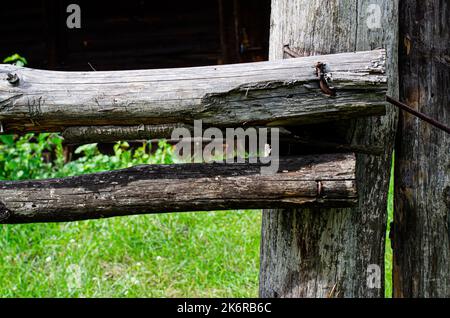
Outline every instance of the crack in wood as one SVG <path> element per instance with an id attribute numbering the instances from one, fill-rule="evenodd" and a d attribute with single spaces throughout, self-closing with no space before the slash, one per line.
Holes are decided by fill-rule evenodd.
<path id="1" fill-rule="evenodd" d="M 3 202 L 0 201 L 0 222 L 7 220 L 10 217 L 11 213 L 10 211 Z"/>
<path id="2" fill-rule="evenodd" d="M 24 95 L 22 94 L 16 94 L 8 98 L 2 99 L 0 99 L 0 112 L 7 111 L 13 108 L 14 106 L 14 102 L 16 101 Z"/>
<path id="3" fill-rule="evenodd" d="M 43 100 L 42 96 L 38 96 L 40 97 L 32 98 L 28 98 L 27 101 L 29 115 L 31 120 L 34 120 L 40 118 L 42 114 L 42 108 Z"/>

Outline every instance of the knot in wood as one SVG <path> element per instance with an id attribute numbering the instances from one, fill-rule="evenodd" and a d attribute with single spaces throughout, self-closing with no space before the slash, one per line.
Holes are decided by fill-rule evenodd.
<path id="1" fill-rule="evenodd" d="M 19 84 L 20 80 L 18 75 L 16 74 L 8 73 L 7 76 L 7 80 L 11 85 L 16 86 Z"/>

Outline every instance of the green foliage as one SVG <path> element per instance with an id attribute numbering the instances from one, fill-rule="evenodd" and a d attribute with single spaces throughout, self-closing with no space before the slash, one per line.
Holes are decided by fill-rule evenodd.
<path id="1" fill-rule="evenodd" d="M 81 146 L 75 150 L 75 154 L 82 154 L 82 157 L 63 166 L 58 172 L 56 177 L 79 175 L 83 173 L 92 173 L 96 172 L 127 168 L 137 165 L 144 164 L 169 164 L 173 163 L 172 156 L 172 147 L 164 141 L 159 141 L 159 147 L 152 153 L 151 143 L 145 143 L 139 148 L 132 150 L 127 142 L 119 142 L 114 147 L 114 155 L 110 156 L 102 154 L 98 151 L 97 144 L 90 144 Z"/>
<path id="2" fill-rule="evenodd" d="M 8 63 L 13 64 L 17 66 L 22 67 L 26 66 L 28 63 L 25 57 L 23 57 L 16 53 L 11 56 L 8 57 L 3 60 L 3 63 Z"/>
<path id="3" fill-rule="evenodd" d="M 56 134 L 28 134 L 22 137 L 16 137 L 9 135 L 0 136 L 0 180 L 21 180 L 41 178 L 55 178 L 126 168 L 136 165 L 143 164 L 168 164 L 173 163 L 172 156 L 172 147 L 164 141 L 160 141 L 159 146 L 153 153 L 150 143 L 145 143 L 139 148 L 132 150 L 127 142 L 119 142 L 114 147 L 114 155 L 110 156 L 102 154 L 98 151 L 97 144 L 84 145 L 77 148 L 74 153 L 84 155 L 78 159 L 65 164 L 63 151 L 62 138 Z"/>
<path id="4" fill-rule="evenodd" d="M 47 134 L 37 135 L 29 134 L 20 138 L 8 135 L 0 136 L 1 143 L 0 146 L 0 180 L 15 180 L 34 179 L 40 177 L 50 177 L 53 173 L 52 164 L 44 160 L 45 154 L 50 152 L 58 143 L 58 139 L 53 135 Z"/>

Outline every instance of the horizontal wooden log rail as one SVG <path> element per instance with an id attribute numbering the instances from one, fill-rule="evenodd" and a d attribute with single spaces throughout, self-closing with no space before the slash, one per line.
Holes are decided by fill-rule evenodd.
<path id="1" fill-rule="evenodd" d="M 203 140 L 206 142 L 210 142 L 213 140 L 218 140 L 218 138 L 204 138 L 201 136 L 195 136 L 194 126 L 182 124 L 163 124 L 161 125 L 150 125 L 128 126 L 100 126 L 70 127 L 64 130 L 62 134 L 65 144 L 73 145 L 76 144 L 101 143 L 106 143 L 115 142 L 123 140 L 158 140 L 162 139 L 171 140 L 174 130 L 182 128 L 188 130 L 191 134 L 191 136 L 199 140 Z M 280 136 L 287 137 L 292 136 L 292 133 L 282 127 L 277 127 Z M 223 136 L 226 136 L 226 129 L 222 129 Z M 268 137 L 272 133 L 270 128 L 268 131 Z M 172 140 L 179 142 L 179 138 Z M 252 127 L 257 129 L 265 127 Z M 199 132 L 203 134 L 203 129 Z M 189 139 L 185 137 L 184 139 Z"/>
<path id="2" fill-rule="evenodd" d="M 5 132 L 12 133 L 55 131 L 61 132 L 72 126 L 126 126 L 180 124 L 192 125 L 195 119 L 203 120 L 205 126 L 225 127 L 238 126 L 281 126 L 318 123 L 362 116 L 381 115 L 385 114 L 385 97 L 387 85 L 385 70 L 385 50 L 370 51 L 298 58 L 276 61 L 242 64 L 171 69 L 100 72 L 61 72 L 38 70 L 7 65 L 0 65 L 0 121 Z M 315 66 L 318 61 L 326 64 L 326 76 L 337 91 L 337 96 L 329 97 L 320 90 Z"/>
<path id="3" fill-rule="evenodd" d="M 31 181 L 0 181 L 0 223 L 13 224 L 18 223 L 61 222 L 150 213 L 202 211 L 217 210 L 313 206 L 353 206 L 357 200 L 357 194 L 355 182 L 355 156 L 351 154 L 332 154 L 327 155 L 286 158 L 279 161 L 279 173 L 271 175 L 260 175 L 261 164 L 201 164 L 155 165 L 139 166 L 128 169 L 67 178 Z"/>
<path id="4" fill-rule="evenodd" d="M 69 145 L 73 145 L 95 143 L 114 143 L 118 141 L 123 140 L 142 143 L 148 141 L 154 143 L 158 143 L 161 139 L 165 139 L 169 144 L 190 143 L 196 143 L 200 142 L 206 144 L 215 141 L 226 144 L 226 139 L 196 137 L 180 139 L 171 139 L 172 133 L 176 128 L 183 128 L 188 130 L 194 135 L 194 129 L 192 126 L 180 124 L 168 124 L 164 125 L 117 126 L 101 126 L 71 127 L 66 129 L 62 134 L 65 144 Z M 377 144 L 360 145 L 330 142 L 298 136 L 283 127 L 276 127 L 279 133 L 277 141 L 285 144 L 288 143 L 298 146 L 305 145 L 314 147 L 329 152 L 349 152 L 376 155 L 382 154 L 383 148 Z M 271 135 L 271 128 L 267 131 L 272 142 L 275 138 Z M 227 132 L 223 129 L 223 136 Z M 254 127 L 258 129 L 262 127 Z"/>
<path id="5" fill-rule="evenodd" d="M 66 144 L 79 144 L 100 143 L 115 142 L 123 140 L 136 140 L 171 139 L 172 133 L 175 129 L 182 128 L 187 129 L 193 133 L 193 126 L 178 124 L 166 124 L 162 125 L 150 125 L 128 126 L 97 126 L 75 127 L 69 127 L 63 131 L 62 135 Z"/>

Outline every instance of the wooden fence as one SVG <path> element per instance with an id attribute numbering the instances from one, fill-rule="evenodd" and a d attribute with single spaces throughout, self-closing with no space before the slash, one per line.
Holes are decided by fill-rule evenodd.
<path id="1" fill-rule="evenodd" d="M 263 164 L 245 163 L 225 164 L 211 163 L 147 166 L 70 178 L 50 180 L 0 182 L 0 223 L 62 222 L 133 214 L 264 207 L 262 228 L 260 294 L 264 297 L 383 297 L 382 279 L 385 250 L 387 196 L 393 148 L 396 143 L 396 208 L 393 228 L 394 256 L 394 295 L 400 297 L 448 297 L 450 282 L 449 260 L 450 192 L 448 166 L 449 138 L 408 116 L 385 106 L 386 92 L 447 125 L 449 117 L 448 22 L 450 7 L 439 0 L 393 0 L 329 1 L 325 6 L 322 0 L 272 0 L 270 62 L 174 69 L 109 72 L 54 72 L 0 65 L 0 132 L 20 134 L 28 132 L 61 132 L 69 143 L 80 143 L 169 137 L 176 128 L 191 128 L 194 120 L 201 120 L 205 128 L 254 127 L 279 128 L 282 148 L 278 173 L 269 176 L 259 173 Z M 380 287 L 368 287 L 367 270 L 379 266 Z M 288 58 L 286 44 L 294 53 L 306 57 Z M 361 52 L 322 55 L 330 52 Z M 395 142 L 397 122 L 401 126 Z M 371 49 L 383 46 L 387 51 Z"/>
<path id="2" fill-rule="evenodd" d="M 192 125 L 194 120 L 202 120 L 204 127 L 277 127 L 286 129 L 291 126 L 315 124 L 364 116 L 379 116 L 384 114 L 387 82 L 385 71 L 385 50 L 370 51 L 300 58 L 277 61 L 218 66 L 175 69 L 107 72 L 61 72 L 43 71 L 6 65 L 0 66 L 0 120 L 5 133 L 46 132 L 62 132 L 71 142 L 117 140 L 169 135 L 174 128 Z M 268 177 L 260 173 L 261 164 L 191 164 L 135 167 L 125 170 L 54 180 L 0 182 L 0 222 L 11 223 L 70 221 L 132 214 L 227 209 L 315 206 L 341 207 L 354 205 L 357 201 L 355 177 L 355 155 L 351 154 L 325 154 L 278 158 L 279 172 Z M 337 95 L 331 96 L 322 90 L 316 67 L 318 60 L 326 66 L 324 75 L 334 87 Z"/>

